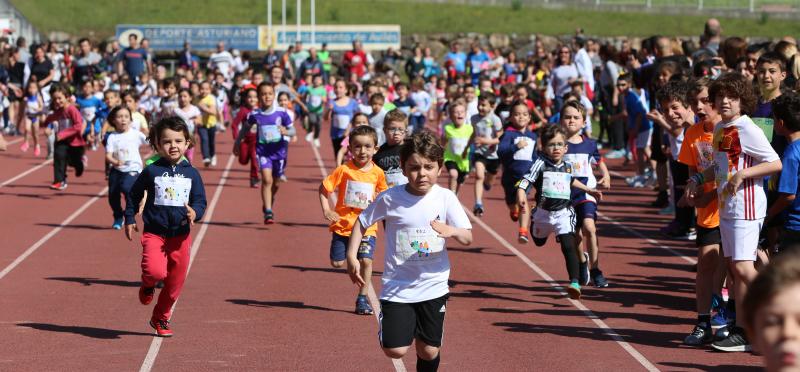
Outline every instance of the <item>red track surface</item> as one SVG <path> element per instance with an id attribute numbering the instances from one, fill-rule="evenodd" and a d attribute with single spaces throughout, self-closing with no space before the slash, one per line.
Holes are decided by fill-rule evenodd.
<path id="1" fill-rule="evenodd" d="M 696 251 L 689 242 L 662 240 L 656 230 L 668 221 L 647 206 L 654 193 L 630 189 L 617 180 L 599 211 L 622 226 L 600 219 L 601 266 L 612 284 L 606 289 L 586 288 L 580 303 L 570 301 L 478 222 L 473 224 L 474 243 L 468 248 L 451 244 L 452 283 L 441 369 L 446 371 L 573 370 L 645 370 L 647 365 L 660 370 L 758 370 L 759 358 L 750 354 L 724 354 L 680 345 L 695 320 L 691 263 Z M 318 207 L 316 191 L 322 176 L 313 151 L 304 140 L 291 145 L 287 183 L 282 185 L 275 208 L 278 224 L 262 226 L 258 190 L 249 188 L 247 171 L 235 161 L 223 185 L 220 180 L 229 159 L 230 138 L 223 134 L 219 167 L 202 171 L 210 203 L 218 187 L 223 187 L 214 214 L 205 220 L 207 228 L 173 317 L 174 338 L 165 340 L 149 354 L 153 370 L 394 370 L 399 366 L 413 371 L 416 357 L 410 355 L 394 365 L 378 348 L 376 318 L 352 315 L 356 290 L 343 271 L 328 268 L 329 234 Z M 0 371 L 85 370 L 138 370 L 155 341 L 147 324 L 152 307 L 138 304 L 140 244 L 126 241 L 122 233 L 110 229 L 111 213 L 105 197 L 92 201 L 106 186 L 101 169 L 102 153 L 90 152 L 90 168 L 80 180 L 70 174 L 69 188 L 62 193 L 46 189 L 52 179 L 52 166 L 46 166 L 0 188 L 0 271 L 0 322 Z M 551 278 L 561 282 L 565 277 L 563 258 L 552 240 L 543 248 L 515 244 L 516 226 L 509 221 L 498 185 L 485 198 L 487 213 L 481 220 Z M 0 184 L 42 162 L 14 149 L 0 155 Z M 460 193 L 466 207 L 473 204 L 470 182 Z M 332 166 L 330 146 L 320 148 L 327 170 Z M 383 243 L 379 243 L 375 271 L 382 271 Z M 75 218 L 52 234 L 70 215 Z M 381 285 L 377 273 L 372 283 Z M 76 209 L 89 205 L 75 216 Z"/>

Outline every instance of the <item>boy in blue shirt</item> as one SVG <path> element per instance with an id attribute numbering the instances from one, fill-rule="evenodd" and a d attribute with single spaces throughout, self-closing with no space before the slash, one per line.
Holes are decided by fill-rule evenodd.
<path id="1" fill-rule="evenodd" d="M 511 220 L 515 222 L 519 221 L 520 225 L 518 239 L 519 243 L 527 243 L 529 239 L 527 216 L 528 211 L 520 209 L 517 203 L 517 187 L 518 183 L 528 171 L 537 157 L 535 149 L 537 138 L 536 134 L 530 131 L 528 127 L 531 121 L 531 114 L 526 104 L 517 101 L 512 107 L 508 126 L 501 136 L 497 152 L 503 168 L 501 183 L 504 189 L 505 201 L 508 206 Z"/>
<path id="2" fill-rule="evenodd" d="M 94 89 L 92 80 L 82 82 L 80 95 L 76 95 L 76 103 L 86 124 L 86 128 L 83 135 L 91 134 L 94 139 L 91 144 L 93 150 L 97 150 L 97 145 L 102 138 L 96 134 L 101 133 L 101 127 L 105 117 L 100 117 L 99 113 L 103 110 L 105 106 L 102 100 L 94 96 Z"/>
<path id="3" fill-rule="evenodd" d="M 650 145 L 653 127 L 651 122 L 645 117 L 649 111 L 647 93 L 642 89 L 634 87 L 633 82 L 632 75 L 628 74 L 624 74 L 618 78 L 617 87 L 624 98 L 624 107 L 623 111 L 619 116 L 627 119 L 629 136 L 633 143 L 631 150 L 636 152 L 637 173 L 635 177 L 629 180 L 629 184 L 634 187 L 644 187 L 646 179 L 645 170 L 651 154 L 651 149 Z"/>
<path id="4" fill-rule="evenodd" d="M 785 219 L 784 230 L 780 242 L 779 248 L 781 252 L 792 249 L 800 248 L 800 208 L 799 187 L 800 169 L 800 96 L 793 94 L 784 94 L 773 101 L 774 126 L 776 133 L 786 137 L 789 143 L 783 154 L 782 160 L 783 166 L 778 187 L 778 198 L 768 211 L 764 226 L 769 226 L 766 222 L 782 215 Z"/>

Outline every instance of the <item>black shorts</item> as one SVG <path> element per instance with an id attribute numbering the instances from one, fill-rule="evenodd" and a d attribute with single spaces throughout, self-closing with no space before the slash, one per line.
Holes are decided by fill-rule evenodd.
<path id="1" fill-rule="evenodd" d="M 484 155 L 474 154 L 473 159 L 474 163 L 483 163 L 487 172 L 495 176 L 498 172 L 500 164 L 500 159 L 489 159 L 483 156 Z"/>
<path id="2" fill-rule="evenodd" d="M 449 161 L 445 161 L 444 163 L 445 167 L 448 171 L 452 170 L 456 170 L 458 172 L 457 181 L 458 184 L 463 184 L 465 181 L 468 172 L 465 172 L 459 169 L 455 162 Z"/>
<path id="3" fill-rule="evenodd" d="M 517 185 L 518 179 L 514 177 L 509 175 L 505 171 L 501 179 L 501 183 L 504 191 L 505 201 L 507 205 L 516 204 L 517 192 Z"/>
<path id="4" fill-rule="evenodd" d="M 379 340 L 383 348 L 393 348 L 410 346 L 415 338 L 430 346 L 441 347 L 442 343 L 446 305 L 449 294 L 441 297 L 417 303 L 403 303 L 381 300 L 381 312 L 379 318 L 380 327 L 379 334 Z"/>
<path id="5" fill-rule="evenodd" d="M 709 228 L 702 227 L 700 226 L 696 226 L 696 232 L 697 234 L 695 242 L 698 248 L 700 247 L 717 244 L 721 244 L 721 238 L 720 231 L 719 227 Z"/>
<path id="6" fill-rule="evenodd" d="M 785 228 L 781 235 L 779 247 L 779 252 L 783 253 L 787 251 L 800 251 L 800 231 Z"/>
<path id="7" fill-rule="evenodd" d="M 663 131 L 659 125 L 654 125 L 651 137 L 651 160 L 655 161 L 659 163 L 666 162 L 668 159 L 661 149 L 662 143 Z"/>

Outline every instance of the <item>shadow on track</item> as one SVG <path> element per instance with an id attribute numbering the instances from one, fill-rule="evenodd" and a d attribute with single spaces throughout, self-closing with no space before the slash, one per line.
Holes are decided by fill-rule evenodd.
<path id="1" fill-rule="evenodd" d="M 142 283 L 138 281 L 110 280 L 95 278 L 71 277 L 49 277 L 45 280 L 51 280 L 69 282 L 81 284 L 85 286 L 98 285 L 104 285 L 124 287 L 139 287 Z"/>
<path id="2" fill-rule="evenodd" d="M 330 308 L 312 305 L 308 305 L 302 302 L 294 301 L 263 301 L 244 299 L 227 299 L 226 301 L 234 304 L 267 308 L 284 308 L 306 310 L 314 310 L 334 312 L 344 312 L 349 314 L 353 312 L 339 309 L 332 309 Z"/>
<path id="3" fill-rule="evenodd" d="M 30 328 L 42 331 L 65 333 L 70 333 L 92 338 L 103 339 L 119 339 L 123 336 L 144 336 L 153 337 L 152 333 L 135 332 L 102 328 L 75 326 L 68 326 L 43 323 L 19 323 L 17 326 Z"/>

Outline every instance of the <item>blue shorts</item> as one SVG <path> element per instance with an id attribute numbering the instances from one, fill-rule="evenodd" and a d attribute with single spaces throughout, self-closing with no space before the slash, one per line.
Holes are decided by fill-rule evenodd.
<path id="1" fill-rule="evenodd" d="M 583 223 L 583 219 L 590 218 L 596 222 L 597 216 L 597 203 L 590 201 L 585 201 L 578 204 L 573 207 L 576 213 L 577 222 L 576 225 L 576 229 L 582 228 Z"/>
<path id="2" fill-rule="evenodd" d="M 350 237 L 333 233 L 332 236 L 330 251 L 330 259 L 333 261 L 346 261 L 346 256 L 347 247 Z M 373 259 L 374 251 L 376 243 L 376 236 L 366 236 L 362 238 L 357 254 L 357 259 L 367 258 L 369 259 Z"/>
<path id="3" fill-rule="evenodd" d="M 517 186 L 518 178 L 508 175 L 504 172 L 501 179 L 501 183 L 504 191 L 504 195 L 505 201 L 507 205 L 516 204 L 517 192 Z"/>

